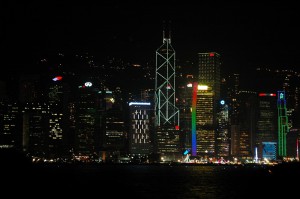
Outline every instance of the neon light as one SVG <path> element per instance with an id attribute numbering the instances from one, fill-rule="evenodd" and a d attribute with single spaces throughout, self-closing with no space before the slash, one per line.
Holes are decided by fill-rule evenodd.
<path id="1" fill-rule="evenodd" d="M 212 57 L 214 56 L 214 53 L 210 53 L 209 56 Z"/>
<path id="2" fill-rule="evenodd" d="M 187 155 L 190 151 L 189 149 L 186 149 L 183 154 L 183 155 Z"/>
<path id="3" fill-rule="evenodd" d="M 90 82 L 85 82 L 84 86 L 85 85 L 87 87 L 91 87 L 92 85 L 92 83 Z"/>
<path id="4" fill-rule="evenodd" d="M 258 163 L 258 149 L 259 148 L 255 147 L 255 162 Z"/>
<path id="5" fill-rule="evenodd" d="M 287 110 L 286 105 L 285 95 L 285 91 L 278 91 L 277 107 L 278 111 L 278 153 L 279 157 L 285 157 L 286 155 L 286 136 L 289 131 L 288 122 Z"/>
<path id="6" fill-rule="evenodd" d="M 220 102 L 221 105 L 224 105 L 225 103 L 224 99 L 223 101 L 222 99 Z"/>
<path id="7" fill-rule="evenodd" d="M 276 94 L 272 93 L 259 93 L 259 95 L 260 97 L 265 96 L 274 96 L 275 98 Z"/>
<path id="8" fill-rule="evenodd" d="M 208 86 L 206 85 L 198 85 L 198 90 L 208 90 Z"/>
<path id="9" fill-rule="evenodd" d="M 299 147 L 298 149 L 299 145 L 299 141 L 297 137 L 296 142 L 296 156 L 299 161 L 299 149 L 298 151 Z"/>
<path id="10" fill-rule="evenodd" d="M 57 76 L 52 79 L 54 81 L 58 81 L 62 80 L 62 76 Z"/>
<path id="11" fill-rule="evenodd" d="M 151 103 L 149 102 L 131 102 L 130 101 L 129 106 L 136 105 L 151 105 Z"/>
<path id="12" fill-rule="evenodd" d="M 195 156 L 197 155 L 197 148 L 196 131 L 196 107 L 197 99 L 198 83 L 196 82 L 194 82 L 193 86 L 192 103 L 192 155 Z"/>

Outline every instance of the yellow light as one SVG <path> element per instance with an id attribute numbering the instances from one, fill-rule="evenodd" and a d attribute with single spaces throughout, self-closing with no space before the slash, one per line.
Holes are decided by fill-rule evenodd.
<path id="1" fill-rule="evenodd" d="M 208 86 L 204 85 L 198 85 L 198 90 L 208 90 Z"/>

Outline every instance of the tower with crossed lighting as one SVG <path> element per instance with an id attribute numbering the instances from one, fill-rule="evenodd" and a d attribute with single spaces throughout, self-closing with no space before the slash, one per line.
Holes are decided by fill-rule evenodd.
<path id="1" fill-rule="evenodd" d="M 163 32 L 163 43 L 156 51 L 156 63 L 155 86 L 155 125 L 156 129 L 155 133 L 156 141 L 156 152 L 161 155 L 161 160 L 164 161 L 168 160 L 172 161 L 176 159 L 180 153 L 179 135 L 179 111 L 175 104 L 176 103 L 175 88 L 175 51 L 171 44 L 170 31 L 167 35 L 165 29 Z"/>

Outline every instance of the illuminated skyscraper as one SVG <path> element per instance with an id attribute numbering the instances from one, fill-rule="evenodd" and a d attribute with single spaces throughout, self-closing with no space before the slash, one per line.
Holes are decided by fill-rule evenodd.
<path id="1" fill-rule="evenodd" d="M 256 146 L 258 146 L 258 158 L 262 158 L 263 150 L 263 142 L 276 142 L 277 140 L 277 117 L 276 98 L 276 94 L 274 93 L 259 93 L 258 111 L 258 115 L 256 135 Z"/>
<path id="2" fill-rule="evenodd" d="M 175 153 L 180 153 L 179 144 L 179 111 L 175 104 L 176 100 L 175 93 L 175 52 L 171 44 L 170 33 L 167 37 L 164 30 L 163 35 L 163 44 L 157 49 L 156 54 L 156 63 L 155 86 L 155 115 L 156 137 L 156 149 L 158 153 L 169 154 L 173 154 L 170 156 L 174 157 Z"/>
<path id="3" fill-rule="evenodd" d="M 164 33 L 163 44 L 157 49 L 156 54 L 156 66 L 155 89 L 155 112 L 156 120 L 155 124 L 160 127 L 165 126 L 174 126 L 179 125 L 179 112 L 175 104 L 175 52 L 171 44 L 170 34 L 167 38 Z"/>
<path id="4" fill-rule="evenodd" d="M 198 53 L 199 57 L 199 76 L 198 80 L 199 84 L 204 85 L 208 85 L 206 86 L 210 87 L 214 94 L 214 101 L 215 105 L 214 106 L 216 106 L 219 101 L 220 95 L 220 87 L 221 83 L 220 78 L 220 67 L 221 63 L 219 54 L 215 52 L 211 52 L 207 53 Z"/>
<path id="5" fill-rule="evenodd" d="M 211 88 L 205 85 L 199 85 L 198 88 L 197 96 L 196 111 L 196 126 L 197 148 L 197 155 L 204 157 L 204 156 L 211 157 L 215 155 L 215 138 L 216 138 L 215 134 L 214 123 L 213 110 L 214 106 L 213 101 L 213 92 Z"/>
<path id="6" fill-rule="evenodd" d="M 282 158 L 282 157 L 286 157 L 286 136 L 289 130 L 287 113 L 285 96 L 285 92 L 283 91 L 278 91 L 278 98 L 277 102 L 278 114 L 278 156 Z"/>
<path id="7" fill-rule="evenodd" d="M 229 121 L 229 115 L 228 106 L 225 102 L 224 100 L 221 100 L 219 104 L 219 110 L 217 116 L 218 126 L 217 124 L 216 139 L 216 156 L 219 157 L 223 157 L 228 158 L 229 154 L 229 125 L 228 127 Z"/>
<path id="8" fill-rule="evenodd" d="M 217 123 L 216 116 L 218 110 L 218 106 L 220 95 L 220 84 L 221 86 L 220 77 L 220 67 L 221 63 L 219 54 L 215 52 L 211 52 L 207 53 L 198 53 L 199 59 L 199 71 L 198 82 L 199 86 L 197 100 L 197 109 L 196 113 L 197 121 L 197 151 L 198 155 L 213 156 L 215 155 L 216 141 L 216 133 Z"/>
<path id="9" fill-rule="evenodd" d="M 151 104 L 148 102 L 131 102 L 129 103 L 130 113 L 130 130 L 129 137 L 130 135 L 129 142 L 129 150 L 130 154 L 139 155 L 148 155 L 151 151 L 150 128 L 150 120 L 151 112 L 150 114 L 151 109 L 150 108 Z"/>

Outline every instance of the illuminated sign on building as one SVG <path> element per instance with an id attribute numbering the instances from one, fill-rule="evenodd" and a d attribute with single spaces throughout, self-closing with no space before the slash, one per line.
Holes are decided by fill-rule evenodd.
<path id="1" fill-rule="evenodd" d="M 149 102 L 131 102 L 130 101 L 129 106 L 136 105 L 151 105 L 151 103 Z"/>
<path id="2" fill-rule="evenodd" d="M 191 88 L 192 87 L 192 83 L 188 83 L 190 84 L 187 84 L 187 87 Z"/>
<path id="3" fill-rule="evenodd" d="M 57 76 L 52 79 L 54 81 L 58 81 L 62 80 L 62 76 Z"/>
<path id="4" fill-rule="evenodd" d="M 208 86 L 206 85 L 198 85 L 198 90 L 208 90 Z"/>
<path id="5" fill-rule="evenodd" d="M 92 83 L 90 82 L 85 82 L 84 86 L 85 85 L 87 87 L 91 87 L 92 85 Z"/>
<path id="6" fill-rule="evenodd" d="M 224 105 L 225 103 L 224 99 L 223 101 L 222 99 L 220 102 L 221 105 Z"/>
<path id="7" fill-rule="evenodd" d="M 276 160 L 276 154 L 277 148 L 276 150 L 277 146 L 276 148 L 277 143 L 275 142 L 262 142 L 263 148 L 263 153 L 262 155 L 263 159 L 274 160 Z"/>
<path id="8" fill-rule="evenodd" d="M 268 96 L 275 97 L 277 95 L 274 93 L 259 93 L 259 94 L 260 97 L 264 96 Z"/>

